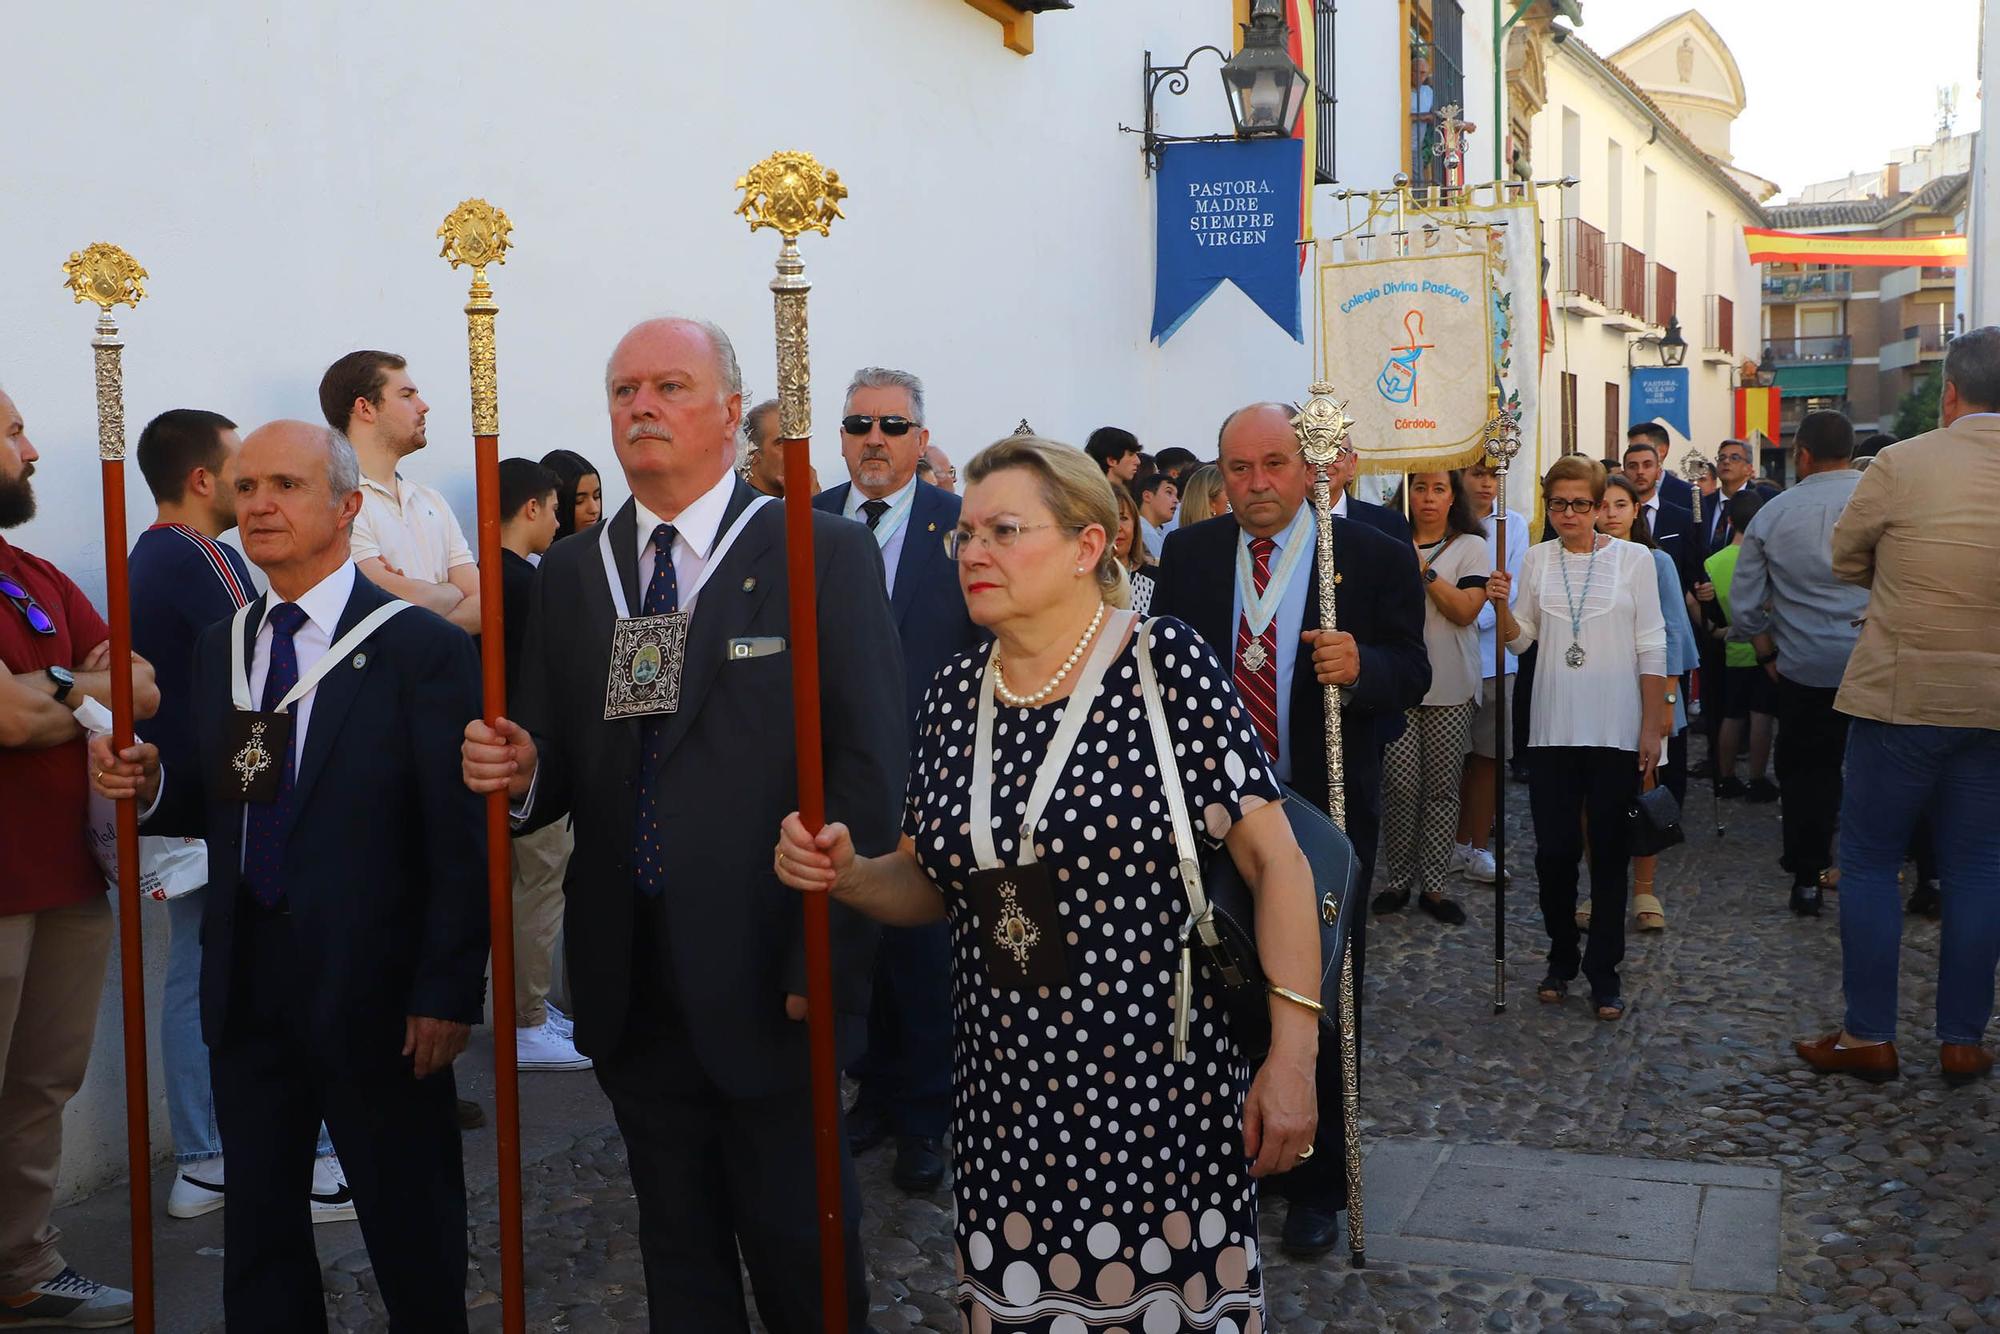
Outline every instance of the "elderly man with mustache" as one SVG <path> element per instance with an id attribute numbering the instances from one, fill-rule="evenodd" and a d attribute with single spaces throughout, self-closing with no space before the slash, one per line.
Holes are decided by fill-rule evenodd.
<path id="1" fill-rule="evenodd" d="M 776 878 L 770 833 L 796 805 L 784 514 L 732 471 L 742 409 L 741 374 L 727 335 L 704 321 L 663 318 L 634 327 L 614 349 L 605 377 L 613 444 L 633 497 L 606 521 L 550 549 L 536 583 L 513 719 L 465 727 L 464 775 L 475 791 L 509 791 L 521 829 L 572 818 L 576 845 L 566 878 L 565 928 L 578 1048 L 592 1058 L 628 1146 L 653 1330 L 748 1331 L 739 1250 L 765 1327 L 777 1334 L 822 1331 L 801 908 Z M 861 524 L 814 515 L 826 809 L 876 855 L 896 846 L 907 758 L 904 676 L 877 544 Z M 832 923 L 838 1032 L 852 1056 L 867 1007 L 874 932 L 865 919 L 835 904 Z M 858 1236 L 859 1200 L 847 1168 L 848 1328 L 862 1330 L 868 1305 Z"/>

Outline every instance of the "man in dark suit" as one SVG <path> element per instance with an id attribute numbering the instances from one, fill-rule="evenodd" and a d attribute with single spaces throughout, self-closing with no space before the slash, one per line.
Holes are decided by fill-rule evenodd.
<path id="1" fill-rule="evenodd" d="M 776 829 L 797 804 L 784 516 L 731 472 L 742 403 L 740 370 L 726 334 L 705 322 L 669 318 L 636 325 L 615 348 L 606 373 L 613 443 L 634 498 L 607 521 L 554 545 L 540 567 L 514 720 L 465 726 L 465 781 L 477 791 L 508 790 L 521 828 L 572 817 L 576 839 L 566 878 L 565 934 L 577 1048 L 592 1058 L 625 1138 L 637 1197 L 652 1330 L 747 1331 L 738 1255 L 747 1266 L 764 1326 L 775 1334 L 805 1334 L 821 1324 L 802 909 L 773 873 Z M 827 818 L 849 824 L 867 855 L 895 847 L 908 758 L 904 677 L 878 552 L 865 530 L 834 515 L 813 516 Z M 874 932 L 862 917 L 832 906 L 833 968 L 843 1047 L 857 1047 L 868 999 Z M 844 1163 L 850 1328 L 861 1330 L 867 1308 L 852 1163 Z M 609 685 L 623 697 L 679 670 L 679 704 L 670 713 L 650 704 L 607 720 Z M 684 625 L 684 655 L 633 650 Z"/>
<path id="2" fill-rule="evenodd" d="M 1684 478 L 1663 468 L 1671 447 L 1671 438 L 1665 424 L 1654 420 L 1632 424 L 1627 431 L 1628 453 L 1631 447 L 1643 443 L 1651 446 L 1660 465 L 1653 470 L 1653 484 L 1664 502 L 1693 513 L 1693 486 Z M 1628 457 L 1625 475 L 1632 478 Z"/>
<path id="3" fill-rule="evenodd" d="M 1669 476 L 1663 468 L 1665 428 L 1656 423 L 1642 423 L 1631 428 L 1623 460 L 1623 475 L 1636 489 L 1656 546 L 1674 561 L 1684 593 L 1699 579 L 1706 550 L 1696 529 L 1690 508 L 1667 497 Z"/>
<path id="4" fill-rule="evenodd" d="M 1425 598 L 1413 547 L 1390 539 L 1364 522 L 1333 517 L 1338 630 L 1321 629 L 1315 549 L 1316 523 L 1309 498 L 1314 474 L 1300 454 L 1290 406 L 1266 403 L 1240 409 L 1225 422 L 1220 436 L 1220 462 L 1233 513 L 1180 530 L 1168 537 L 1150 610 L 1186 621 L 1235 666 L 1235 679 L 1283 782 L 1323 809 L 1328 795 L 1323 682 L 1344 686 L 1343 771 L 1348 834 L 1361 861 L 1364 891 L 1372 868 L 1380 821 L 1381 733 L 1428 692 L 1431 673 L 1423 636 Z M 1282 1237 L 1288 1252 L 1310 1258 L 1333 1248 L 1345 1195 L 1338 1047 L 1325 1043 L 1318 1064 L 1319 1129 L 1314 1158 L 1279 1179 L 1291 1202 Z M 1357 989 L 1365 956 L 1365 909 L 1352 922 Z M 1248 566 L 1252 587 L 1243 588 L 1238 564 Z"/>
<path id="5" fill-rule="evenodd" d="M 960 499 L 916 478 L 917 463 L 928 447 L 922 383 L 910 372 L 870 366 L 856 373 L 847 391 L 842 422 L 842 449 L 851 480 L 815 497 L 814 508 L 867 525 L 880 551 L 890 604 L 903 652 L 907 711 L 913 733 L 926 689 L 943 665 L 986 639 L 969 619 L 955 564 L 945 556 L 943 541 L 958 523 Z M 852 1150 L 862 1153 L 893 1133 L 898 1143 L 893 1182 L 909 1194 L 936 1191 L 945 1179 L 943 1140 L 949 1129 L 952 1047 L 949 926 L 942 921 L 925 927 L 889 927 L 882 931 L 869 1018 L 867 1052 L 850 1071 L 861 1087 L 848 1124 Z"/>
<path id="6" fill-rule="evenodd" d="M 1359 474 L 1359 457 L 1351 450 L 1341 455 L 1330 480 L 1335 488 L 1333 513 L 1338 517 L 1359 522 L 1402 544 L 1411 545 L 1412 535 L 1407 519 L 1398 510 L 1361 499 L 1348 493 Z M 1401 734 L 1400 715 L 1394 734 Z M 1382 739 L 1384 745 L 1395 737 L 1391 735 Z"/>
<path id="7" fill-rule="evenodd" d="M 224 1316 L 231 1329 L 325 1330 L 320 1272 L 306 1196 L 322 1114 L 339 1151 L 394 1331 L 464 1331 L 467 1218 L 451 1062 L 482 1015 L 488 937 L 482 812 L 459 779 L 457 753 L 464 714 L 480 707 L 478 662 L 470 638 L 432 613 L 400 603 L 358 573 L 349 555 L 351 523 L 362 502 L 353 448 L 326 426 L 276 421 L 245 439 L 236 464 L 237 523 L 248 557 L 268 575 L 272 592 L 201 634 L 194 662 L 193 734 L 206 744 L 200 763 L 163 770 L 155 746 L 137 745 L 116 761 L 106 737 L 92 745 L 100 792 L 139 798 L 148 833 L 206 837 L 212 878 L 204 899 L 201 1006 L 220 1129 L 230 1165 L 225 1216 Z M 267 787 L 244 800 L 245 785 L 261 771 Z"/>

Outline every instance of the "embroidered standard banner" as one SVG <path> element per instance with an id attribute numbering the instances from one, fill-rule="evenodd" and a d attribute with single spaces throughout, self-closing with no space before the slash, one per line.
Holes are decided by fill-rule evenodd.
<path id="1" fill-rule="evenodd" d="M 1347 259 L 1321 264 L 1318 272 L 1323 376 L 1343 392 L 1356 425 L 1351 436 L 1365 470 L 1373 472 L 1461 466 L 1478 447 L 1489 410 L 1488 389 L 1494 382 L 1488 261 L 1483 250 L 1469 248 L 1453 252 Z M 1322 254 L 1340 255 L 1337 242 L 1322 246 Z"/>
<path id="2" fill-rule="evenodd" d="M 1223 281 L 1231 281 L 1294 339 L 1303 341 L 1296 241 L 1300 234 L 1302 144 L 1297 138 L 1168 144 L 1157 177 L 1156 293 L 1151 337 L 1163 345 Z"/>
<path id="3" fill-rule="evenodd" d="M 1686 368 L 1634 368 L 1630 374 L 1631 422 L 1659 421 L 1677 432 L 1684 438 L 1690 438 L 1689 374 Z"/>

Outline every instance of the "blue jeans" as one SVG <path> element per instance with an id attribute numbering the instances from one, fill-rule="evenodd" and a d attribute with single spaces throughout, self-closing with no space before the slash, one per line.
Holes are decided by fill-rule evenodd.
<path id="1" fill-rule="evenodd" d="M 159 1022 L 163 1076 L 176 1164 L 184 1164 L 214 1159 L 224 1153 L 215 1113 L 208 1052 L 201 1033 L 199 991 L 201 960 L 200 928 L 206 889 L 167 900 L 170 936 Z M 334 1151 L 323 1125 L 315 1154 L 324 1158 Z"/>
<path id="2" fill-rule="evenodd" d="M 2000 791 L 2000 730 L 1904 725 L 1855 718 L 1847 738 L 1840 822 L 1840 912 L 1847 1032 L 1860 1039 L 1893 1040 L 1896 1034 L 1898 971 L 1903 914 L 1897 888 L 1898 873 L 1920 815 L 1932 819 L 1943 904 L 1936 1014 L 1937 1039 L 1952 1044 L 1979 1044 L 1993 1012 L 1996 962 L 2000 962 Z"/>

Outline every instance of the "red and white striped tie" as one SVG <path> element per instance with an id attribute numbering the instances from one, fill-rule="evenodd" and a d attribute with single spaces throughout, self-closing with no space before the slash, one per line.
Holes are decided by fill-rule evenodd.
<path id="1" fill-rule="evenodd" d="M 1237 628 L 1234 679 L 1268 755 L 1275 765 L 1279 752 L 1277 697 L 1277 663 L 1276 616 L 1265 627 L 1261 636 L 1252 636 L 1245 607 Z M 1269 582 L 1271 557 L 1276 545 L 1271 537 L 1252 537 L 1250 547 L 1254 562 L 1255 591 L 1261 598 Z M 1261 645 L 1261 652 L 1250 652 L 1253 642 Z M 1253 671 L 1248 662 L 1255 662 L 1257 667 Z"/>

